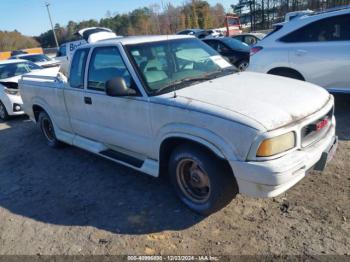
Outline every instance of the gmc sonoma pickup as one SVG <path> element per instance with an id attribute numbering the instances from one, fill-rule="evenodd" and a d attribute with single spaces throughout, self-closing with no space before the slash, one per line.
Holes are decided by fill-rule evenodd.
<path id="1" fill-rule="evenodd" d="M 230 202 L 237 193 L 242 193 L 255 197 L 275 197 L 299 182 L 312 169 L 323 170 L 334 154 L 337 144 L 335 133 L 334 98 L 325 90 L 312 84 L 277 76 L 254 73 L 237 73 L 234 67 L 204 43 L 191 36 L 146 36 L 119 38 L 101 41 L 78 48 L 73 55 L 68 76 L 23 76 L 19 84 L 25 111 L 33 121 L 37 122 L 50 146 L 57 147 L 63 142 L 75 146 L 156 177 L 162 174 L 168 174 L 178 196 L 191 209 L 202 214 L 209 214 L 218 210 Z"/>

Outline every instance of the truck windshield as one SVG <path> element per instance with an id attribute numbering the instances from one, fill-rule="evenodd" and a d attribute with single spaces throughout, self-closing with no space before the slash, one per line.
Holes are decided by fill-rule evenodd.
<path id="1" fill-rule="evenodd" d="M 16 63 L 0 64 L 0 79 L 4 79 L 9 78 L 16 76 L 25 74 L 30 72 L 33 70 L 43 69 L 41 67 L 34 64 L 30 62 L 22 62 L 20 63 Z"/>
<path id="2" fill-rule="evenodd" d="M 204 81 L 215 77 L 219 74 L 225 74 L 232 73 L 235 69 L 232 65 L 223 58 L 214 50 L 199 40 L 194 38 L 187 39 L 179 39 L 148 43 L 128 45 L 126 47 L 143 80 L 147 84 L 146 88 L 150 95 L 155 95 L 180 88 L 185 87 L 199 81 Z"/>

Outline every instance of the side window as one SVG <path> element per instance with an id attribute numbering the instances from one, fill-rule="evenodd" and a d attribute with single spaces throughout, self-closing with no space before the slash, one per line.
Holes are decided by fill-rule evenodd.
<path id="1" fill-rule="evenodd" d="M 84 83 L 85 67 L 89 51 L 89 49 L 80 49 L 75 52 L 71 65 L 69 81 L 70 82 L 70 86 L 74 88 L 82 88 L 84 87 Z"/>
<path id="2" fill-rule="evenodd" d="M 66 44 L 65 44 L 60 46 L 58 51 L 57 53 L 57 57 L 60 57 L 68 55 L 66 53 Z"/>
<path id="3" fill-rule="evenodd" d="M 350 40 L 350 27 L 349 29 L 350 21 L 350 15 L 342 15 L 338 16 L 327 18 L 311 23 L 293 32 L 281 38 L 280 41 L 289 43 L 304 42 L 313 42 L 336 41 L 346 41 Z"/>
<path id="4" fill-rule="evenodd" d="M 100 91 L 105 91 L 105 85 L 107 81 L 112 79 L 116 77 L 123 77 L 128 87 L 132 89 L 132 79 L 124 63 L 117 47 L 99 47 L 95 48 L 92 54 L 89 66 L 88 77 L 88 89 Z"/>
<path id="5" fill-rule="evenodd" d="M 239 35 L 241 36 L 235 36 L 234 39 L 236 39 L 240 41 L 243 41 L 243 36 Z"/>
<path id="6" fill-rule="evenodd" d="M 244 42 L 248 44 L 249 45 L 253 45 L 257 43 L 257 41 L 255 37 L 251 36 L 245 36 L 245 38 Z"/>
<path id="7" fill-rule="evenodd" d="M 218 44 L 217 51 L 220 52 L 228 52 L 229 50 L 229 48 L 224 44 L 219 42 Z"/>
<path id="8" fill-rule="evenodd" d="M 206 45 L 207 44 L 215 50 L 219 49 L 218 48 L 218 42 L 216 41 L 212 41 L 208 40 L 210 41 L 205 41 Z"/>

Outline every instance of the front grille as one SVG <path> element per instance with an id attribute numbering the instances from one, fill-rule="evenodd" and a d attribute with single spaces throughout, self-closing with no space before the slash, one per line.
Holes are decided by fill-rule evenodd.
<path id="1" fill-rule="evenodd" d="M 313 143 L 316 142 L 324 136 L 330 128 L 331 124 L 332 117 L 334 113 L 334 109 L 332 108 L 329 112 L 322 117 L 311 123 L 310 123 L 302 128 L 301 133 L 301 143 L 302 147 L 304 147 L 308 146 Z M 320 121 L 327 119 L 328 120 L 328 124 L 319 130 L 317 130 L 317 124 L 321 122 Z"/>

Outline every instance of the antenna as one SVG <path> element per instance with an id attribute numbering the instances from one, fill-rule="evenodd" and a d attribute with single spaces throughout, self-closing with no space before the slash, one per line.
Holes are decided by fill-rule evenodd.
<path id="1" fill-rule="evenodd" d="M 59 46 L 55 30 L 54 31 L 54 27 L 53 25 L 51 16 L 49 8 L 50 4 L 51 3 L 45 2 L 45 5 L 47 9 L 48 14 L 52 29 L 54 36 L 55 42 L 58 49 L 59 47 Z"/>

